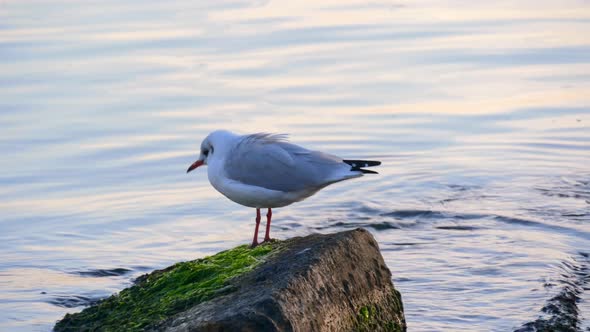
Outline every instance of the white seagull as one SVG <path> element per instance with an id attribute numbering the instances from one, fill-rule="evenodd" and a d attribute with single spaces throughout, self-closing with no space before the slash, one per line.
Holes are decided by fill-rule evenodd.
<path id="1" fill-rule="evenodd" d="M 366 173 L 378 173 L 362 168 L 380 165 L 380 161 L 356 160 L 344 160 L 336 156 L 317 151 L 312 151 L 288 142 L 286 135 L 278 134 L 259 133 L 247 135 L 238 135 L 225 130 L 218 130 L 209 134 L 201 143 L 199 158 L 188 168 L 187 173 L 203 165 L 208 165 L 208 178 L 212 186 L 222 194 L 236 203 L 256 209 L 256 223 L 252 247 L 258 246 L 258 232 L 260 221 L 260 208 L 268 208 L 264 242 L 271 241 L 270 228 L 273 208 L 283 207 L 311 196 L 323 188 L 333 183 L 361 176 Z"/>

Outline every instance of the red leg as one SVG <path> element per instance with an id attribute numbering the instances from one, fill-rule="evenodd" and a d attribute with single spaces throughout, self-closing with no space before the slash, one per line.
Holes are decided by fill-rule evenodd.
<path id="1" fill-rule="evenodd" d="M 269 241 L 271 240 L 270 235 L 270 229 L 272 216 L 272 212 L 271 208 L 268 208 L 267 216 L 266 231 L 264 241 Z"/>
<path id="2" fill-rule="evenodd" d="M 260 210 L 258 207 L 256 210 L 256 223 L 255 230 L 251 247 L 253 248 L 257 246 L 258 244 L 258 239 L 257 241 L 259 226 L 261 218 L 260 211 Z"/>

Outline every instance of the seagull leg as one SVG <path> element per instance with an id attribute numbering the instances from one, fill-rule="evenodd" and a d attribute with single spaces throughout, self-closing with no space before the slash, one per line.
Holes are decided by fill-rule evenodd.
<path id="1" fill-rule="evenodd" d="M 271 208 L 268 208 L 267 216 L 266 231 L 265 235 L 264 242 L 267 242 L 272 240 L 270 237 L 270 229 L 272 216 L 272 212 Z"/>
<path id="2" fill-rule="evenodd" d="M 254 235 L 253 240 L 251 247 L 252 248 L 256 247 L 258 244 L 258 239 L 257 241 L 259 226 L 261 218 L 260 211 L 260 210 L 258 207 L 256 210 L 256 223 Z"/>

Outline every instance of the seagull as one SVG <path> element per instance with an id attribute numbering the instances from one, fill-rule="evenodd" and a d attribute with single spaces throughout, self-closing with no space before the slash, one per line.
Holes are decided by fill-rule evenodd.
<path id="1" fill-rule="evenodd" d="M 251 248 L 258 245 L 258 232 L 261 219 L 260 209 L 267 209 L 266 220 L 266 231 L 263 243 L 270 241 L 270 228 L 273 208 L 283 207 L 310 197 L 323 188 L 334 183 L 363 176 L 363 174 L 377 174 L 377 172 L 363 168 L 380 165 L 381 161 L 359 160 L 344 160 L 336 156 L 318 151 L 309 150 L 289 142 L 285 134 L 258 133 L 246 135 L 240 135 L 224 130 L 216 130 L 208 135 L 201 143 L 199 158 L 187 168 L 187 173 L 203 165 L 208 165 L 208 179 L 214 188 L 229 199 L 239 204 L 256 209 L 256 224 Z"/>

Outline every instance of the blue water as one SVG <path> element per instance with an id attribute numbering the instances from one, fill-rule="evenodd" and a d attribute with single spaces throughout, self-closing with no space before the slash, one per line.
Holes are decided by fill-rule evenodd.
<path id="1" fill-rule="evenodd" d="M 177 261 L 198 258 L 251 240 L 255 211 L 228 201 L 209 185 L 204 169 L 185 175 L 186 168 L 196 159 L 201 138 L 219 127 L 242 133 L 261 132 L 289 133 L 293 142 L 344 157 L 382 160 L 380 174 L 333 185 L 305 201 L 274 211 L 273 235 L 281 239 L 318 232 L 329 233 L 361 226 L 369 229 L 378 240 L 394 281 L 403 296 L 409 331 L 510 331 L 560 314 L 542 309 L 552 303 L 566 307 L 561 298 L 574 298 L 574 331 L 590 329 L 590 277 L 590 46 L 590 7 L 585 1 L 466 2 L 359 2 L 325 1 L 310 3 L 253 1 L 171 2 L 143 1 L 5 1 L 0 4 L 0 331 L 48 331 L 61 316 L 128 286 L 134 277 Z"/>

